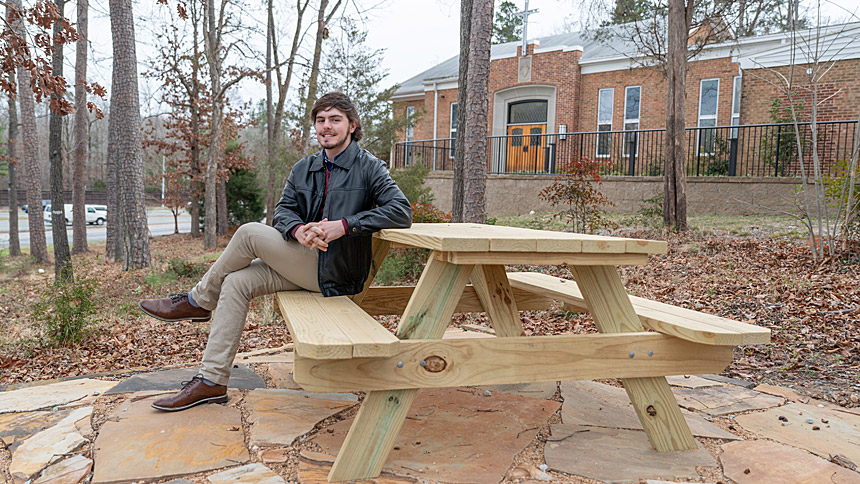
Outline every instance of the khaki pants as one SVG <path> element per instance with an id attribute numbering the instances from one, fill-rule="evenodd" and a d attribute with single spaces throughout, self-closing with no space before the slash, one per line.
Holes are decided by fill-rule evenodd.
<path id="1" fill-rule="evenodd" d="M 234 235 L 225 250 L 192 291 L 193 301 L 203 308 L 214 311 L 209 336 L 203 357 L 201 374 L 207 379 L 218 384 L 226 385 L 239 344 L 251 298 L 280 291 L 303 290 L 319 292 L 318 277 L 318 254 L 294 241 L 285 241 L 278 230 L 265 224 L 250 223 L 241 226 Z"/>

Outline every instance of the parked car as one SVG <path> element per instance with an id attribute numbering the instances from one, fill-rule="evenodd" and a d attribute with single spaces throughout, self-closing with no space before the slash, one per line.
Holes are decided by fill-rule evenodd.
<path id="1" fill-rule="evenodd" d="M 46 206 L 46 205 L 50 204 L 51 201 L 49 200 L 42 200 L 42 206 L 43 212 Z M 20 208 L 26 213 L 28 213 L 28 206 L 29 205 L 25 204 Z"/>
<path id="2" fill-rule="evenodd" d="M 102 205 L 85 205 L 86 224 L 104 225 L 107 220 L 107 215 L 106 206 Z M 65 225 L 71 225 L 73 220 L 73 204 L 64 204 L 64 219 Z M 48 223 L 52 223 L 52 213 L 51 206 L 49 203 L 45 208 L 45 219 Z"/>

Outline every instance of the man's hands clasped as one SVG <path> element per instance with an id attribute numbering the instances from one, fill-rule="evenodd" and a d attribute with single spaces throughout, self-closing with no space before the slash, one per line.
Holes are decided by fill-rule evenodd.
<path id="1" fill-rule="evenodd" d="M 331 221 L 324 219 L 319 222 L 313 222 L 300 226 L 295 233 L 295 237 L 300 244 L 311 249 L 318 249 L 325 252 L 330 242 L 339 238 L 346 234 L 345 233 L 342 220 Z"/>

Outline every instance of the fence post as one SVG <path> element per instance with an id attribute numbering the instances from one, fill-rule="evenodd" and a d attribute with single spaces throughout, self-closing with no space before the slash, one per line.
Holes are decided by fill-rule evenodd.
<path id="1" fill-rule="evenodd" d="M 737 137 L 732 137 L 730 140 L 730 155 L 728 173 L 729 176 L 736 176 L 736 169 L 738 150 L 738 141 Z"/>
<path id="2" fill-rule="evenodd" d="M 774 165 L 775 165 L 774 172 L 774 176 L 778 176 L 779 172 L 779 156 L 781 149 L 780 143 L 781 131 L 781 125 L 777 125 L 777 131 L 775 160 Z"/>
<path id="3" fill-rule="evenodd" d="M 628 176 L 635 176 L 635 156 L 636 148 L 635 133 L 630 138 L 628 142 Z"/>

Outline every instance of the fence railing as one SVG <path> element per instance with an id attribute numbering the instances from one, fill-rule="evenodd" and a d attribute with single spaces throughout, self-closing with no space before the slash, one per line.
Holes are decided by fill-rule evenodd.
<path id="1" fill-rule="evenodd" d="M 812 151 L 816 145 L 823 174 L 837 174 L 851 157 L 858 121 L 817 122 L 816 144 L 814 143 L 810 123 L 769 124 L 689 128 L 685 130 L 687 176 L 800 176 L 802 168 L 808 176 L 813 174 Z M 638 130 L 583 132 L 559 134 L 531 134 L 488 137 L 488 173 L 555 174 L 565 163 L 584 158 L 600 162 L 602 175 L 619 176 L 663 176 L 665 129 Z M 453 170 L 454 140 L 450 138 L 396 143 L 394 155 L 394 167 L 398 168 L 421 162 L 434 170 Z M 803 152 L 803 168 L 798 155 L 798 146 Z"/>

